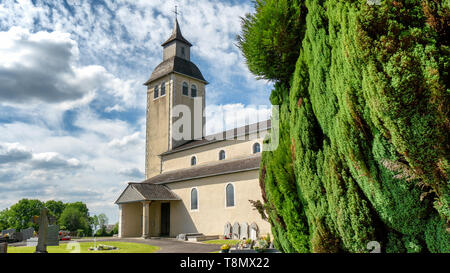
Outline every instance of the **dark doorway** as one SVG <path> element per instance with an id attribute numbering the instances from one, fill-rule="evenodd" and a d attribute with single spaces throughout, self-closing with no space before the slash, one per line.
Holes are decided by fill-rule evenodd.
<path id="1" fill-rule="evenodd" d="M 170 234 L 170 203 L 162 203 L 161 206 L 161 236 L 169 236 Z"/>

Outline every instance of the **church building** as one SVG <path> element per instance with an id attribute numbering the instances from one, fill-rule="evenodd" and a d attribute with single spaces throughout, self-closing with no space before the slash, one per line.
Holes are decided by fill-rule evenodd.
<path id="1" fill-rule="evenodd" d="M 254 238 L 271 232 L 270 224 L 262 218 L 250 201 L 263 200 L 259 180 L 259 171 L 264 138 L 271 128 L 271 121 L 265 121 L 206 136 L 204 111 L 207 82 L 199 69 L 190 59 L 192 44 L 183 37 L 177 19 L 173 30 L 169 39 L 163 43 L 163 61 L 154 70 L 149 80 L 145 84 L 147 88 L 146 171 L 146 180 L 139 183 L 129 183 L 116 202 L 119 207 L 119 237 L 189 237 L 197 238 L 204 237 L 230 236 L 236 238 Z M 189 125 L 176 125 L 181 119 L 185 119 Z M 180 130 L 185 137 L 179 139 Z M 180 115 L 181 110 L 189 110 Z"/>

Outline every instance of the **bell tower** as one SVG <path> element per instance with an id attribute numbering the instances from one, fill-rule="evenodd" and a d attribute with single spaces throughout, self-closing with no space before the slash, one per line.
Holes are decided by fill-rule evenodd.
<path id="1" fill-rule="evenodd" d="M 147 88 L 146 144 L 146 178 L 148 179 L 162 173 L 162 167 L 161 154 L 172 150 L 190 141 L 203 138 L 205 125 L 204 111 L 206 86 L 208 83 L 196 65 L 191 62 L 191 50 L 192 44 L 184 38 L 177 19 L 175 19 L 173 32 L 168 40 L 162 44 L 163 50 L 163 60 L 154 70 L 150 78 L 145 84 Z"/>

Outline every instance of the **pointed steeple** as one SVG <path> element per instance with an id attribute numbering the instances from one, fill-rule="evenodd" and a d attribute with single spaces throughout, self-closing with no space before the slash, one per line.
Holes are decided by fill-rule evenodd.
<path id="1" fill-rule="evenodd" d="M 161 45 L 164 47 L 174 41 L 179 41 L 183 43 L 184 43 L 190 47 L 193 45 L 183 37 L 181 31 L 177 18 L 175 20 L 174 28 L 172 34 L 168 40 Z"/>

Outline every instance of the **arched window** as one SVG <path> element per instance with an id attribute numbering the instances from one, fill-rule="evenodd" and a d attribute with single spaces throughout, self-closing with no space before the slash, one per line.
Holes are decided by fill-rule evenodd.
<path id="1" fill-rule="evenodd" d="M 166 84 L 164 81 L 161 85 L 161 96 L 164 96 L 166 93 Z"/>
<path id="2" fill-rule="evenodd" d="M 159 96 L 159 87 L 157 86 L 155 86 L 154 91 L 154 99 L 158 98 Z"/>
<path id="3" fill-rule="evenodd" d="M 226 187 L 226 207 L 231 207 L 235 206 L 234 193 L 234 186 L 232 184 L 228 184 Z"/>
<path id="4" fill-rule="evenodd" d="M 259 143 L 255 143 L 253 146 L 253 154 L 256 154 L 261 152 L 261 147 Z"/>
<path id="5" fill-rule="evenodd" d="M 197 87 L 194 85 L 192 85 L 191 90 L 191 97 L 195 97 L 193 98 L 197 97 Z"/>
<path id="6" fill-rule="evenodd" d="M 189 87 L 187 83 L 185 81 L 183 84 L 182 94 L 186 96 L 189 96 Z"/>
<path id="7" fill-rule="evenodd" d="M 195 166 L 197 163 L 197 159 L 194 155 L 191 159 L 191 166 Z"/>
<path id="8" fill-rule="evenodd" d="M 198 192 L 196 188 L 193 188 L 191 191 L 191 210 L 198 210 Z"/>
<path id="9" fill-rule="evenodd" d="M 221 150 L 219 153 L 219 160 L 225 160 L 226 156 L 226 154 L 224 150 Z"/>

